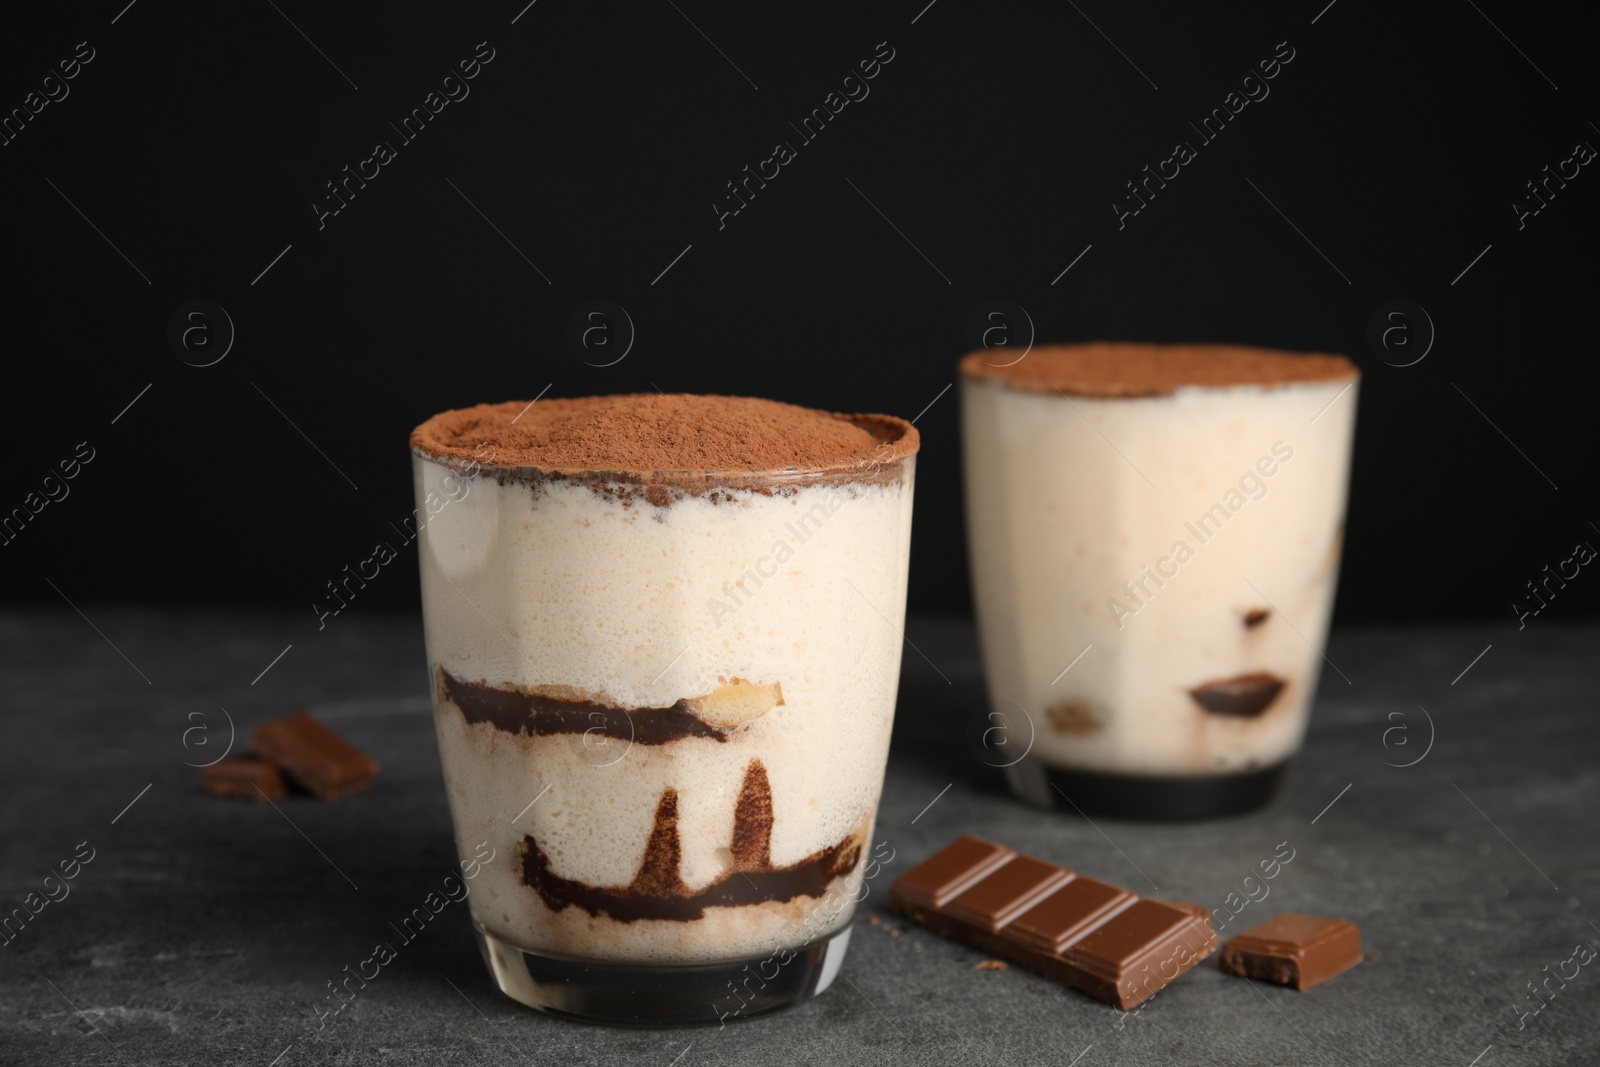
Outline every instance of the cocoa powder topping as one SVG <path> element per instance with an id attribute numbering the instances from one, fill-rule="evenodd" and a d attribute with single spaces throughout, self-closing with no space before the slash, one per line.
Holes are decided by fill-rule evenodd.
<path id="1" fill-rule="evenodd" d="M 431 458 L 478 463 L 486 469 L 530 468 L 552 475 L 615 472 L 645 476 L 667 473 L 725 474 L 751 476 L 794 471 L 843 474 L 860 469 L 883 469 L 917 452 L 918 431 L 905 421 L 888 416 L 835 414 L 764 399 L 703 395 L 647 393 L 478 405 L 437 414 L 411 432 L 411 449 Z"/>
<path id="2" fill-rule="evenodd" d="M 961 360 L 960 371 L 970 378 L 991 378 L 1017 390 L 1095 397 L 1135 397 L 1168 395 L 1181 388 L 1277 387 L 1296 384 L 1356 380 L 1360 373 L 1350 359 L 1337 355 L 1297 353 L 1226 344 L 1158 344 L 1115 342 L 1092 343 L 1035 347 L 1014 363 L 1004 349 L 972 353 Z"/>

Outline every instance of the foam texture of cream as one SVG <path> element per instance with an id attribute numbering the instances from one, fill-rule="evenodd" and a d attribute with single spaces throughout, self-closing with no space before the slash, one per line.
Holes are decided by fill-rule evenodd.
<path id="1" fill-rule="evenodd" d="M 962 378 L 962 397 L 967 517 L 982 649 L 992 707 L 1006 714 L 1012 737 L 1048 766 L 1138 775 L 1204 775 L 1245 771 L 1282 761 L 1299 747 L 1315 690 L 1338 571 L 1357 389 L 1349 381 L 1221 389 L 1187 389 L 1157 397 L 1102 399 L 1013 390 L 991 379 Z M 1257 718 L 1203 712 L 1188 693 L 1206 682 L 1266 671 L 1288 684 Z M 1247 612 L 1259 608 L 1271 612 L 1258 626 L 1242 625 Z M 1192 555 L 1179 564 L 1175 547 L 1182 540 Z M 1120 601 L 1129 613 L 1113 612 L 1107 601 Z"/>
<path id="2" fill-rule="evenodd" d="M 438 504 L 419 543 L 429 665 L 469 682 L 528 687 L 568 685 L 628 710 L 665 706 L 714 691 L 733 679 L 781 686 L 783 703 L 719 741 L 692 737 L 653 747 L 594 735 L 517 736 L 465 718 L 434 689 L 437 734 L 458 845 L 464 859 L 485 839 L 497 850 L 470 896 L 474 919 L 492 934 L 533 951 L 568 957 L 641 961 L 736 960 L 798 945 L 817 936 L 815 898 L 707 910 L 703 920 L 618 922 L 574 906 L 553 913 L 522 879 L 522 837 L 532 833 L 558 876 L 600 887 L 625 888 L 637 873 L 663 790 L 677 790 L 681 880 L 696 891 L 726 874 L 736 798 L 751 760 L 763 762 L 772 792 L 771 863 L 788 866 L 857 834 L 864 861 L 834 886 L 841 901 L 860 883 L 887 756 L 901 654 L 901 637 L 889 620 L 904 619 L 914 462 L 905 460 L 903 479 L 885 484 L 811 486 L 780 495 L 737 490 L 718 502 L 686 494 L 665 507 L 618 499 L 578 484 L 500 482 L 490 473 L 468 479 L 424 457 L 413 456 L 417 499 Z M 826 913 L 844 923 L 850 908 Z"/>

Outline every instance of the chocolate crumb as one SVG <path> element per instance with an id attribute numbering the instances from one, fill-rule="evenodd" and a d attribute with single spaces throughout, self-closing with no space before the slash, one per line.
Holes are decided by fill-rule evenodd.
<path id="1" fill-rule="evenodd" d="M 1243 624 L 1248 629 L 1252 629 L 1265 622 L 1271 613 L 1269 609 L 1256 607 L 1246 612 L 1243 618 Z"/>

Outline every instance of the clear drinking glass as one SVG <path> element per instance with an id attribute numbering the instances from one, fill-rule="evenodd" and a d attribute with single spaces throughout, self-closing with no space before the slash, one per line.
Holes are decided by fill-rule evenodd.
<path id="1" fill-rule="evenodd" d="M 989 363 L 986 352 L 968 356 L 961 364 L 966 506 L 976 609 L 990 700 L 988 762 L 1004 769 L 1013 792 L 1030 802 L 1126 816 L 1181 818 L 1226 814 L 1267 803 L 1302 741 L 1318 679 L 1340 561 L 1358 373 L 1347 360 L 1228 347 L 1095 345 L 1034 349 L 1021 362 Z"/>
<path id="2" fill-rule="evenodd" d="M 917 434 L 906 421 L 883 416 L 847 416 L 880 442 L 873 457 L 835 469 L 768 472 L 546 470 L 497 464 L 491 448 L 471 461 L 431 454 L 412 437 L 424 618 L 438 744 L 459 853 L 480 860 L 468 897 L 483 956 L 501 991 L 546 1012 L 603 1022 L 650 1025 L 726 1022 L 793 1004 L 828 988 L 843 958 L 856 897 L 873 858 L 872 831 L 889 742 L 902 646 L 892 621 L 904 616 Z"/>

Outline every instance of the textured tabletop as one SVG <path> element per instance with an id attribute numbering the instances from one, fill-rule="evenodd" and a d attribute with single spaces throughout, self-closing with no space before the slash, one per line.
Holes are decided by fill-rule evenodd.
<path id="1" fill-rule="evenodd" d="M 420 620 L 337 618 L 319 633 L 299 616 L 82 608 L 69 612 L 0 615 L 0 801 L 6 824 L 0 856 L 0 903 L 8 916 L 64 861 L 90 859 L 0 950 L 0 1063 L 297 1064 L 994 1064 L 1592 1064 L 1600 1061 L 1600 963 L 1600 854 L 1593 811 L 1600 804 L 1599 629 L 1497 626 L 1339 632 L 1332 641 L 1307 747 L 1271 809 L 1246 817 L 1192 825 L 1146 824 L 1033 811 L 1012 801 L 966 740 L 983 691 L 971 626 L 960 621 L 911 620 L 891 759 L 875 836 L 895 853 L 860 909 L 841 979 L 821 997 L 789 1012 L 717 1029 L 642 1031 L 591 1027 L 539 1015 L 498 995 L 478 959 L 464 907 L 451 904 L 336 1016 L 317 1021 L 327 991 L 456 867 L 427 699 Z M 894 918 L 886 903 L 891 879 L 964 831 L 977 833 L 1141 893 L 1237 911 L 1223 937 L 1286 910 L 1340 916 L 1361 927 L 1367 961 L 1307 994 L 1222 975 L 1210 959 L 1128 1016 L 1020 970 L 977 970 L 981 955 Z M 192 767 L 218 755 L 230 732 L 303 706 L 381 760 L 385 770 L 372 790 L 332 804 L 291 797 L 278 808 L 205 797 Z M 1249 904 L 1244 879 L 1280 852 L 1293 857 Z"/>

